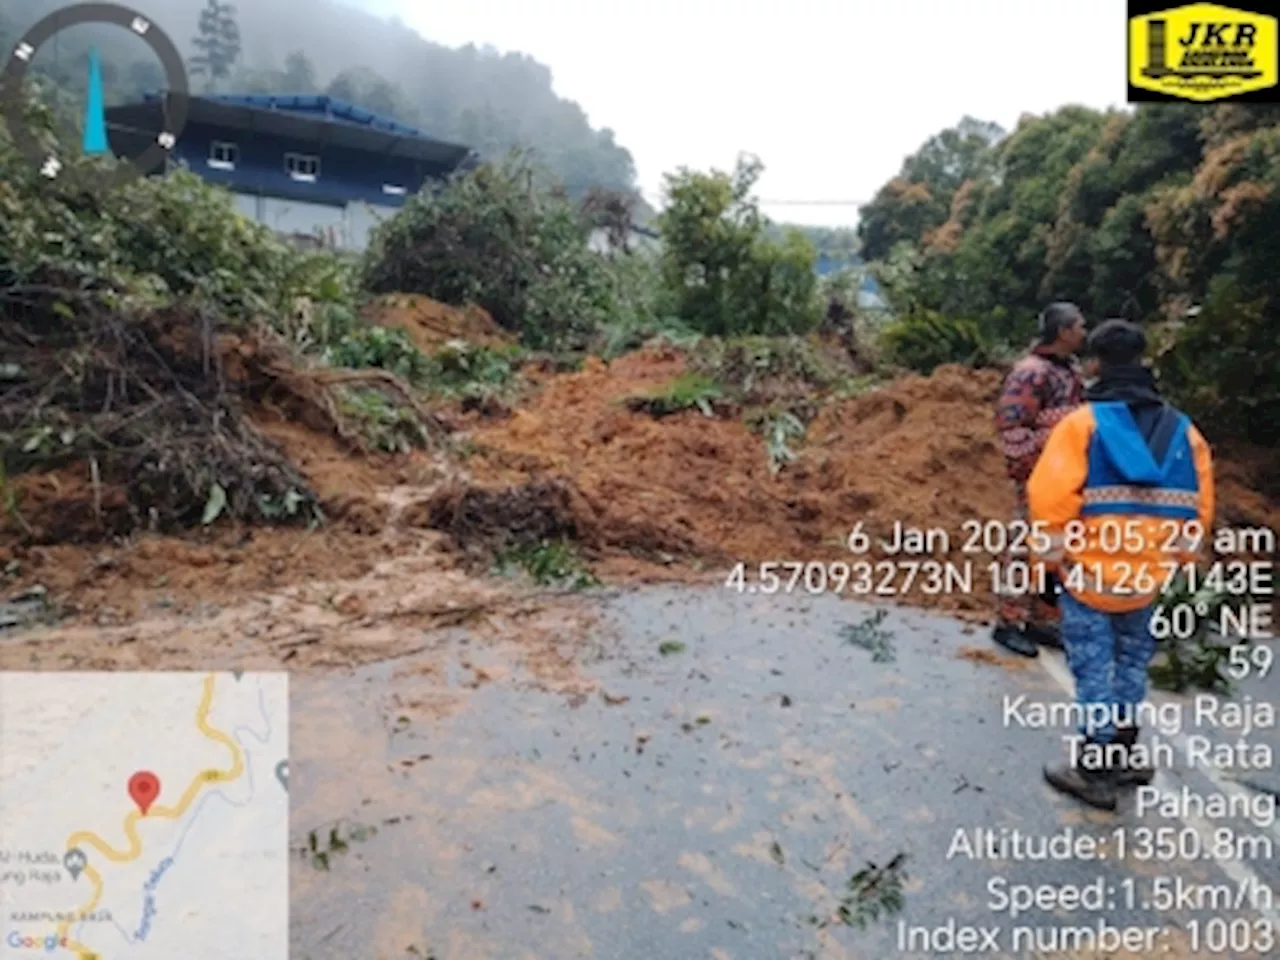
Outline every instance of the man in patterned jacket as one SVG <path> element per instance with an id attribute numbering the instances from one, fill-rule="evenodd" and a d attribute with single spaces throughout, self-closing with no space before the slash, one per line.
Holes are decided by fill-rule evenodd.
<path id="1" fill-rule="evenodd" d="M 1079 308 L 1069 302 L 1051 303 L 1038 317 L 1038 337 L 1029 354 L 1019 361 L 1006 378 L 996 410 L 996 420 L 1007 470 L 1015 491 L 1015 522 L 1028 522 L 1026 485 L 1053 427 L 1083 402 L 1084 383 L 1076 356 L 1086 339 L 1085 319 Z M 1038 644 L 1059 646 L 1056 610 L 1049 599 L 1027 594 L 1004 594 L 998 598 L 997 622 L 992 639 L 1013 652 L 1029 657 L 1038 656 Z M 1004 568 L 1012 561 L 1031 563 L 1033 558 L 1025 554 L 1015 557 L 1007 554 L 999 559 Z M 1024 546 L 1033 538 L 1023 538 Z"/>

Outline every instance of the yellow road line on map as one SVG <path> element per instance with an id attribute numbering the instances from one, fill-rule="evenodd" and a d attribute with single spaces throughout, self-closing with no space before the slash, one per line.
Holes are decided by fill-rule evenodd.
<path id="1" fill-rule="evenodd" d="M 205 770 L 197 774 L 174 807 L 153 807 L 145 817 L 149 819 L 176 819 L 184 814 L 197 797 L 205 784 L 232 781 L 244 773 L 243 753 L 232 738 L 209 725 L 208 716 L 212 706 L 216 675 L 210 674 L 204 680 L 202 698 L 195 717 L 196 727 L 207 737 L 225 746 L 232 751 L 233 763 L 229 771 Z M 72 834 L 67 843 L 68 849 L 91 846 L 111 862 L 130 862 L 142 854 L 142 843 L 136 829 L 137 822 L 145 816 L 139 811 L 131 811 L 124 820 L 123 831 L 129 841 L 129 848 L 122 852 L 113 849 L 95 833 L 83 831 Z M 77 912 L 77 917 L 92 913 L 100 901 L 103 890 L 102 877 L 90 866 L 86 865 L 83 871 L 93 885 L 93 895 L 88 904 Z M 62 947 L 78 954 L 81 960 L 102 960 L 91 949 L 74 941 L 67 940 Z M 63 941 L 73 921 L 67 920 L 58 925 L 57 940 Z"/>

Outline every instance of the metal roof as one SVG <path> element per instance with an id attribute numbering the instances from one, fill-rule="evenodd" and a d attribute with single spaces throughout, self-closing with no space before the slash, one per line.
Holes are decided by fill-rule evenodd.
<path id="1" fill-rule="evenodd" d="M 340 99 L 324 95 L 255 94 L 251 95 L 207 95 L 205 98 L 222 103 L 274 110 L 280 110 L 348 123 L 389 133 L 397 133 L 404 136 L 426 137 L 422 131 Z"/>
<path id="2" fill-rule="evenodd" d="M 467 146 L 433 139 L 410 127 L 337 99 L 323 96 L 258 95 L 254 96 L 190 96 L 187 125 L 200 124 L 360 151 L 421 161 L 450 171 L 474 162 L 476 153 Z M 163 130 L 164 97 L 149 94 L 142 102 L 107 109 L 108 126 L 123 133 Z"/>

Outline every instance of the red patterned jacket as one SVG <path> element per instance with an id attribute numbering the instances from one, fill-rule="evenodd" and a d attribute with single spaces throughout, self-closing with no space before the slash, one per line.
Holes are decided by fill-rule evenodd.
<path id="1" fill-rule="evenodd" d="M 1042 451 L 1052 429 L 1059 421 L 1083 402 L 1084 385 L 1078 362 L 1073 358 L 1059 358 L 1038 346 L 1016 364 L 1005 380 L 996 411 L 996 423 L 1009 477 L 1022 486 L 1026 483 Z"/>

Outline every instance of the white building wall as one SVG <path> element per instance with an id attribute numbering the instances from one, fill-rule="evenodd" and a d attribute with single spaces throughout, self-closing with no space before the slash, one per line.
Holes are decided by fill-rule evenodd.
<path id="1" fill-rule="evenodd" d="M 367 248 L 372 231 L 380 223 L 395 216 L 400 208 L 362 203 L 349 204 L 347 209 L 348 221 L 348 234 L 352 249 L 363 250 Z"/>
<path id="2" fill-rule="evenodd" d="M 233 195 L 235 207 L 241 215 L 265 225 L 279 234 L 323 238 L 324 242 L 340 249 L 358 252 L 367 248 L 372 231 L 381 222 L 392 217 L 398 212 L 398 208 L 364 203 L 353 203 L 345 207 L 237 193 Z"/>
<path id="3" fill-rule="evenodd" d="M 256 196 L 241 194 L 233 194 L 234 203 L 237 210 L 241 215 L 256 221 L 262 221 L 262 212 L 261 208 L 262 198 Z"/>
<path id="4" fill-rule="evenodd" d="M 261 199 L 261 211 L 260 220 L 273 230 L 285 235 L 323 236 L 326 242 L 345 249 L 349 244 L 344 207 L 265 197 Z"/>

